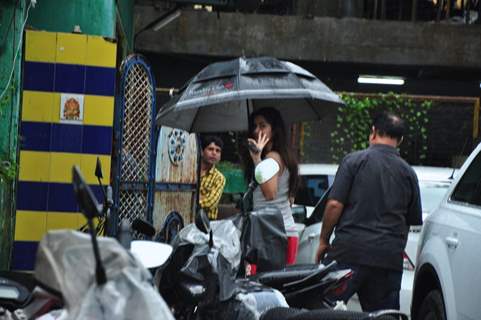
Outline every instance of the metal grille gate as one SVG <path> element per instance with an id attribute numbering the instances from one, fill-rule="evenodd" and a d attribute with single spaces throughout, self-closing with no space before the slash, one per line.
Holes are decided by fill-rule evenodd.
<path id="1" fill-rule="evenodd" d="M 155 165 L 155 127 L 154 123 L 155 113 L 155 83 L 150 68 L 140 56 L 133 55 L 128 57 L 123 61 L 121 69 L 121 79 L 117 101 L 117 105 L 115 121 L 115 151 L 114 166 L 115 173 L 114 190 L 114 197 L 115 207 L 110 226 L 112 235 L 116 235 L 119 224 L 123 219 L 131 222 L 138 217 L 152 221 L 153 189 Z"/>

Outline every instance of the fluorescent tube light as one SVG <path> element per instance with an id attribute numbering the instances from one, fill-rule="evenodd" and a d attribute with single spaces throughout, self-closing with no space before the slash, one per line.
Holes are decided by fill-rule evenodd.
<path id="1" fill-rule="evenodd" d="M 400 77 L 379 76 L 365 75 L 360 75 L 357 80 L 358 83 L 369 84 L 374 84 L 395 85 L 404 85 L 405 81 L 404 78 Z"/>

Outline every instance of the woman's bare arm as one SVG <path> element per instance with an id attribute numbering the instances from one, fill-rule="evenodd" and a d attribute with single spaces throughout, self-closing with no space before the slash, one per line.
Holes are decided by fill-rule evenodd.
<path id="1" fill-rule="evenodd" d="M 264 183 L 260 184 L 260 187 L 265 199 L 269 201 L 275 199 L 277 195 L 278 189 L 278 180 L 284 169 L 283 161 L 278 153 L 274 151 L 270 151 L 266 156 L 266 158 L 270 158 L 275 160 L 279 165 L 280 169 L 279 172 L 270 179 Z"/>

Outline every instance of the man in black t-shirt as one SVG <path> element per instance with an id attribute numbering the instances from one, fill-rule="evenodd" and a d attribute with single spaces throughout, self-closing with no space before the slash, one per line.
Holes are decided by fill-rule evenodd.
<path id="1" fill-rule="evenodd" d="M 369 137 L 370 148 L 349 154 L 342 161 L 337 172 L 328 200 L 324 214 L 317 257 L 318 262 L 327 254 L 325 262 L 336 260 L 341 268 L 349 268 L 353 270 L 353 277 L 349 281 L 347 290 L 336 299 L 346 301 L 357 292 L 363 311 L 373 311 L 383 309 L 399 309 L 399 295 L 403 266 L 403 253 L 406 243 L 410 225 L 422 225 L 422 214 L 418 182 L 415 172 L 400 156 L 397 148 L 402 141 L 404 132 L 404 121 L 392 113 L 383 112 L 374 119 L 371 133 Z M 335 238 L 330 246 L 329 239 L 335 227 Z"/>

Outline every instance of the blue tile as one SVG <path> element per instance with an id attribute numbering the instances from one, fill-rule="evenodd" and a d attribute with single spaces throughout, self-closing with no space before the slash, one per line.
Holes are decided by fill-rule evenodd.
<path id="1" fill-rule="evenodd" d="M 13 250 L 12 269 L 15 270 L 32 270 L 34 269 L 37 250 L 38 248 L 39 242 L 23 241 L 15 241 L 13 246 Z"/>
<path id="2" fill-rule="evenodd" d="M 51 144 L 50 149 L 54 152 L 63 152 L 80 153 L 82 149 L 82 136 L 83 126 L 79 125 L 61 124 L 52 124 L 51 140 Z"/>
<path id="3" fill-rule="evenodd" d="M 55 82 L 54 91 L 59 92 L 72 93 L 85 94 L 85 80 L 86 66 L 82 65 L 56 64 L 55 69 Z"/>
<path id="4" fill-rule="evenodd" d="M 89 185 L 98 202 L 101 203 L 103 203 L 103 199 L 104 199 L 102 190 L 100 186 L 96 185 Z"/>
<path id="5" fill-rule="evenodd" d="M 49 190 L 48 211 L 73 212 L 78 212 L 80 211 L 75 194 L 73 188 L 73 184 L 57 183 L 49 183 Z M 93 193 L 96 197 L 98 202 L 102 203 L 103 199 L 103 195 L 100 186 L 94 185 L 89 185 Z"/>
<path id="6" fill-rule="evenodd" d="M 86 66 L 86 94 L 98 95 L 111 96 L 115 95 L 116 68 L 108 68 L 102 67 Z"/>
<path id="7" fill-rule="evenodd" d="M 70 212 L 79 212 L 79 208 L 77 202 L 71 183 L 51 183 L 18 181 L 17 202 L 17 210 L 34 211 L 47 211 Z M 103 200 L 103 194 L 99 185 L 89 185 L 100 204 Z"/>
<path id="8" fill-rule="evenodd" d="M 72 184 L 68 183 L 49 183 L 49 191 L 48 204 L 47 211 L 72 212 L 77 212 L 79 211 Z"/>
<path id="9" fill-rule="evenodd" d="M 112 127 L 96 126 L 84 126 L 83 135 L 83 142 L 82 153 L 94 154 L 98 154 L 111 155 L 113 132 Z"/>
<path id="10" fill-rule="evenodd" d="M 20 129 L 20 147 L 22 150 L 41 151 L 50 151 L 51 129 L 52 125 L 50 123 L 34 122 L 22 121 Z"/>
<path id="11" fill-rule="evenodd" d="M 94 126 L 70 124 L 54 124 L 38 122 L 25 122 L 21 123 L 21 150 L 27 150 L 34 151 L 79 153 L 98 154 L 110 155 L 112 147 L 113 131 L 112 127 L 104 126 Z"/>
<path id="12" fill-rule="evenodd" d="M 24 90 L 45 91 L 52 92 L 54 87 L 54 81 L 55 65 L 51 63 L 31 62 L 25 61 L 24 64 L 23 87 Z"/>
<path id="13" fill-rule="evenodd" d="M 35 182 L 19 181 L 17 189 L 17 210 L 34 211 L 47 211 L 48 187 L 48 183 L 39 182 Z"/>

